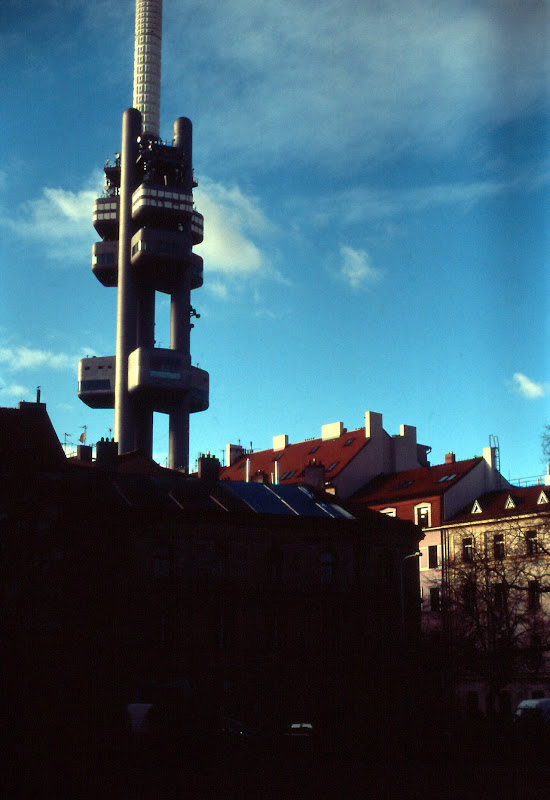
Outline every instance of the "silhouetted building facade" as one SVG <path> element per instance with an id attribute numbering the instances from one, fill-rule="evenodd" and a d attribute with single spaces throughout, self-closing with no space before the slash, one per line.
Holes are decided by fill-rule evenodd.
<path id="1" fill-rule="evenodd" d="M 115 466 L 65 460 L 43 407 L 37 405 L 31 427 L 32 403 L 24 409 L 0 409 L 0 423 L 25 420 L 43 460 L 2 458 L 3 560 L 4 640 L 7 681 L 13 702 L 24 716 L 25 708 L 47 725 L 52 716 L 107 727 L 126 702 L 156 686 L 181 687 L 181 695 L 195 711 L 226 714 L 268 728 L 297 719 L 312 719 L 321 727 L 333 721 L 371 725 L 375 708 L 400 695 L 410 666 L 405 657 L 407 645 L 418 632 L 418 571 L 403 569 L 404 559 L 417 550 L 421 533 L 415 525 L 371 512 L 356 521 L 330 497 L 299 488 L 193 479 L 159 467 L 142 454 L 122 455 Z"/>

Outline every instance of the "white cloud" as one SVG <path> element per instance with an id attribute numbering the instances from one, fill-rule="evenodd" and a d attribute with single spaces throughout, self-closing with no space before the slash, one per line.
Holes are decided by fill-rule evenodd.
<path id="1" fill-rule="evenodd" d="M 84 355 L 84 351 L 77 355 L 71 355 L 64 353 L 56 353 L 51 351 L 25 346 L 0 346 L 0 362 L 7 370 L 12 372 L 42 368 L 57 370 L 75 369 L 79 360 Z"/>
<path id="2" fill-rule="evenodd" d="M 249 273 L 256 273 L 267 266 L 267 256 L 253 240 L 255 236 L 264 235 L 270 231 L 271 227 L 264 215 L 256 198 L 247 195 L 236 185 L 229 187 L 203 178 L 194 194 L 198 208 L 205 218 L 205 240 L 196 250 L 203 257 L 206 270 L 221 273 L 226 276 L 234 276 Z"/>
<path id="3" fill-rule="evenodd" d="M 4 208 L 0 216 L 0 223 L 10 229 L 14 234 L 28 242 L 40 243 L 40 255 L 56 261 L 62 266 L 68 262 L 80 261 L 90 258 L 90 245 L 94 238 L 94 232 L 92 224 L 92 212 L 93 202 L 102 191 L 102 178 L 97 171 L 83 188 L 74 192 L 59 188 L 43 187 L 41 196 L 26 202 L 12 212 Z"/>
<path id="4" fill-rule="evenodd" d="M 381 271 L 373 267 L 370 262 L 370 258 L 365 250 L 357 249 L 348 246 L 342 245 L 339 250 L 343 260 L 340 272 L 341 277 L 354 289 L 358 289 L 376 282 L 381 279 Z"/>
<path id="5" fill-rule="evenodd" d="M 535 382 L 522 373 L 516 372 L 513 376 L 513 386 L 516 392 L 529 399 L 537 399 L 545 396 L 548 391 L 548 386 L 545 384 Z"/>
<path id="6" fill-rule="evenodd" d="M 206 289 L 212 294 L 219 299 L 226 300 L 229 294 L 229 289 L 227 285 L 219 281 L 209 281 L 206 285 Z"/>
<path id="7" fill-rule="evenodd" d="M 0 377 L 0 405 L 3 397 L 7 397 L 21 399 L 27 397 L 31 394 L 31 390 L 28 388 L 19 384 L 12 383 L 12 384 L 7 383 Z"/>

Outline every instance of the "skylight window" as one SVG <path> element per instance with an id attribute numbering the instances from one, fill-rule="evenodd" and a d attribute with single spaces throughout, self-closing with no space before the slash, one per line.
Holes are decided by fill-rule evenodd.
<path id="1" fill-rule="evenodd" d="M 445 475 L 440 478 L 437 482 L 441 483 L 450 481 L 457 477 L 457 473 L 452 473 L 454 474 Z"/>
<path id="2" fill-rule="evenodd" d="M 287 471 L 281 476 L 280 480 L 286 480 L 291 478 L 295 474 L 296 470 L 289 470 L 291 471 Z"/>
<path id="3" fill-rule="evenodd" d="M 411 480 L 407 480 L 409 481 L 403 481 L 399 483 L 396 487 L 396 489 L 401 489 L 406 488 L 412 485 L 413 481 Z"/>
<path id="4" fill-rule="evenodd" d="M 355 438 L 350 438 L 344 443 L 344 447 L 348 447 L 349 446 L 353 443 L 354 439 Z"/>
<path id="5" fill-rule="evenodd" d="M 278 461 L 284 454 L 284 452 L 280 452 L 282 453 L 278 453 L 275 457 L 274 455 L 273 461 Z"/>
<path id="6" fill-rule="evenodd" d="M 327 472 L 329 472 L 333 470 L 337 465 L 340 462 L 336 461 L 335 461 L 328 467 Z"/>
<path id="7" fill-rule="evenodd" d="M 314 453 L 318 450 L 320 446 L 319 445 L 315 445 L 314 448 L 313 446 L 309 452 L 309 454 L 313 454 Z"/>

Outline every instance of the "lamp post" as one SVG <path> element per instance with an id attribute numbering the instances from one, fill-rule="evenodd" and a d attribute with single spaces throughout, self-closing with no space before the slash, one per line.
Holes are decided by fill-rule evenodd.
<path id="1" fill-rule="evenodd" d="M 420 551 L 416 551 L 416 552 L 409 554 L 402 559 L 400 566 L 400 588 L 401 610 L 401 619 L 403 631 L 405 626 L 405 616 L 404 583 L 404 565 L 407 560 L 413 558 L 418 558 L 422 555 Z"/>

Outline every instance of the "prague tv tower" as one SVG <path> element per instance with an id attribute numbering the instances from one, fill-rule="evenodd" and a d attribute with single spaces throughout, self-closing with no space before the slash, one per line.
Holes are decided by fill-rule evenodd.
<path id="1" fill-rule="evenodd" d="M 203 217 L 194 209 L 192 192 L 195 185 L 192 164 L 192 126 L 189 119 L 181 117 L 174 122 L 172 145 L 162 142 L 159 136 L 162 13 L 162 0 L 136 0 L 133 107 L 123 113 L 121 150 L 113 164 L 108 160 L 104 168 L 106 179 L 104 194 L 94 202 L 93 224 L 102 241 L 94 244 L 92 250 L 92 270 L 103 286 L 118 287 L 116 356 L 85 358 L 80 361 L 78 373 L 78 397 L 92 408 L 115 408 L 115 438 L 122 454 L 139 448 L 151 457 L 153 446 L 153 411 L 169 414 L 169 468 L 188 469 L 189 453 L 189 413 L 207 409 L 209 402 L 209 374 L 191 365 L 190 344 L 191 316 L 198 316 L 190 304 L 190 292 L 203 284 L 203 261 L 191 248 L 203 241 Z M 155 348 L 155 294 L 157 290 L 170 295 L 170 348 Z"/>

